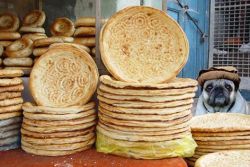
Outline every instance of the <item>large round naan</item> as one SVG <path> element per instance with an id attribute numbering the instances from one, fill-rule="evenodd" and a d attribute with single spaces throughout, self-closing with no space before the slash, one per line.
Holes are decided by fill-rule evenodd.
<path id="1" fill-rule="evenodd" d="M 35 64 L 31 73 L 30 78 L 30 88 L 32 95 L 34 99 L 38 105 L 53 107 L 64 107 L 76 105 L 82 105 L 87 103 L 94 93 L 96 89 L 98 80 L 98 70 L 96 65 L 94 61 L 88 53 L 78 47 L 74 46 L 65 45 L 65 47 L 54 47 L 50 49 L 43 55 L 39 59 Z"/>
<path id="2" fill-rule="evenodd" d="M 100 37 L 100 48 L 102 61 L 110 73 L 118 80 L 129 82 L 152 83 L 160 83 L 168 81 L 176 77 L 186 63 L 189 51 L 189 45 L 185 34 L 176 21 L 175 21 L 165 13 L 159 10 L 150 7 L 140 6 L 135 7 L 129 7 L 118 12 L 110 18 L 103 28 Z"/>

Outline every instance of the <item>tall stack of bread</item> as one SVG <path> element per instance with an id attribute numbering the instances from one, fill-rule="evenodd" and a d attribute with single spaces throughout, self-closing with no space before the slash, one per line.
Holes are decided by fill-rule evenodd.
<path id="1" fill-rule="evenodd" d="M 3 63 L 3 59 L 4 55 L 3 52 L 7 46 L 8 46 L 13 43 L 13 42 L 21 37 L 20 33 L 17 32 L 19 27 L 20 22 L 18 17 L 14 14 L 9 12 L 5 12 L 0 14 L 0 67 L 1 67 Z"/>
<path id="2" fill-rule="evenodd" d="M 97 138 L 96 145 L 97 151 L 112 154 L 141 159 L 156 159 L 172 157 L 189 157 L 193 155 L 196 145 L 192 137 L 190 129 L 190 120 L 192 116 L 191 109 L 198 83 L 194 80 L 186 78 L 176 78 L 176 76 L 187 62 L 189 47 L 185 34 L 178 24 L 165 13 L 156 9 L 148 7 L 129 7 L 118 12 L 109 19 L 102 29 L 100 36 L 100 49 L 102 61 L 112 76 L 104 75 L 100 77 L 100 85 L 97 92 L 99 101 L 98 112 Z"/>
<path id="3" fill-rule="evenodd" d="M 75 25 L 76 28 L 73 37 L 74 35 L 74 43 L 75 43 L 86 46 L 86 47 L 90 48 L 92 57 L 93 56 L 95 56 L 95 46 L 96 40 L 95 42 L 96 27 L 95 29 L 96 19 L 93 17 L 81 17 L 76 20 L 74 25 Z"/>
<path id="4" fill-rule="evenodd" d="M 187 159 L 187 162 L 191 165 L 189 166 L 194 166 L 196 160 L 202 156 L 211 153 L 220 151 L 233 150 L 250 150 L 250 116 L 242 114 L 232 113 L 215 113 L 213 114 L 208 114 L 194 117 L 191 121 L 191 128 L 193 136 L 198 145 L 193 156 L 193 157 Z"/>
<path id="5" fill-rule="evenodd" d="M 22 121 L 22 106 L 23 100 L 21 96 L 22 91 L 24 88 L 22 79 L 20 78 L 23 74 L 23 72 L 19 70 L 0 70 L 0 151 L 1 151 L 18 148 L 20 145 L 20 129 Z"/>
<path id="6" fill-rule="evenodd" d="M 25 16 L 23 20 L 22 25 L 19 31 L 22 33 L 22 38 L 19 39 L 14 42 L 7 47 L 5 53 L 7 57 L 3 61 L 3 63 L 5 67 L 5 69 L 19 69 L 24 71 L 25 75 L 29 75 L 33 64 L 32 54 L 33 50 L 33 41 L 37 39 L 44 38 L 46 38 L 45 31 L 43 27 L 42 27 L 45 21 L 45 15 L 43 11 L 35 10 L 34 10 L 25 15 Z"/>
<path id="7" fill-rule="evenodd" d="M 89 54 L 79 45 L 66 43 L 56 44 L 51 45 L 46 53 L 45 53 L 38 59 L 33 68 L 30 77 L 30 90 L 36 104 L 26 103 L 23 106 L 24 114 L 24 118 L 21 131 L 22 135 L 22 149 L 29 153 L 48 156 L 57 156 L 70 154 L 90 148 L 94 144 L 95 140 L 96 112 L 94 108 L 95 106 L 94 102 L 89 102 L 96 89 L 99 77 L 97 66 Z"/>
<path id="8" fill-rule="evenodd" d="M 39 39 L 34 42 L 34 48 L 33 55 L 37 58 L 38 58 L 47 51 L 50 45 L 56 43 L 69 43 L 73 42 L 73 38 L 71 37 L 73 34 L 75 29 L 74 26 L 73 22 L 69 19 L 65 17 L 61 17 L 63 18 L 59 18 L 55 19 L 50 28 L 50 30 L 52 37 L 45 38 L 43 39 Z"/>

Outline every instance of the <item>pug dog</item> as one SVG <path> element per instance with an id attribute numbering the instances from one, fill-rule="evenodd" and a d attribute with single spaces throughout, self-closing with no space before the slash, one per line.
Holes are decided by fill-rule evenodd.
<path id="1" fill-rule="evenodd" d="M 248 104 L 245 100 L 241 95 L 238 89 L 238 85 L 234 84 L 236 83 L 231 80 L 227 79 L 213 79 L 205 81 L 201 88 L 202 92 L 198 100 L 196 111 L 196 115 L 201 115 L 209 113 L 224 112 L 249 114 Z"/>

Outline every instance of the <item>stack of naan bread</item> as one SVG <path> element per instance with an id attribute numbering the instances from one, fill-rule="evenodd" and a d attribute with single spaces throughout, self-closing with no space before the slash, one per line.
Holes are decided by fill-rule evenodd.
<path id="1" fill-rule="evenodd" d="M 0 14 L 0 66 L 2 66 L 3 62 L 3 56 L 4 56 L 3 52 L 7 46 L 8 46 L 13 43 L 13 41 L 17 40 L 17 39 L 21 38 L 21 37 L 20 33 L 17 32 L 19 27 L 20 22 L 18 17 L 14 14 L 9 12 L 5 12 Z"/>
<path id="2" fill-rule="evenodd" d="M 93 17 L 81 17 L 76 20 L 74 25 L 75 25 L 76 28 L 73 37 L 74 35 L 74 43 L 77 43 L 85 46 L 90 48 L 91 50 L 91 55 L 94 56 L 95 56 L 95 48 L 96 42 L 95 38 L 96 30 L 95 26 L 96 24 L 96 19 Z"/>
<path id="3" fill-rule="evenodd" d="M 233 113 L 217 113 L 213 114 L 209 114 L 195 117 L 191 120 L 191 128 L 193 136 L 198 146 L 193 157 L 187 159 L 190 165 L 194 165 L 196 160 L 203 155 L 210 153 L 226 150 L 238 150 L 245 149 L 250 150 L 250 117 L 249 115 Z"/>
<path id="4" fill-rule="evenodd" d="M 29 75 L 33 64 L 32 54 L 33 50 L 33 41 L 37 39 L 44 38 L 46 38 L 45 31 L 42 27 L 45 21 L 45 15 L 43 11 L 35 10 L 32 11 L 26 14 L 23 20 L 22 25 L 19 31 L 22 33 L 22 38 L 19 39 L 14 42 L 7 47 L 6 46 L 5 55 L 7 56 L 3 61 L 3 63 L 5 67 L 5 69 L 16 69 L 23 70 L 25 74 L 25 75 Z"/>
<path id="5" fill-rule="evenodd" d="M 111 17 L 104 26 L 101 32 L 100 39 L 100 45 L 101 57 L 104 64 L 113 77 L 106 75 L 100 77 L 101 83 L 97 92 L 99 101 L 98 112 L 99 119 L 97 127 L 97 140 L 96 145 L 97 151 L 129 157 L 145 159 L 155 159 L 180 156 L 181 157 L 188 157 L 193 155 L 196 144 L 192 138 L 189 121 L 192 118 L 191 109 L 196 90 L 197 82 L 194 80 L 186 78 L 176 78 L 176 76 L 186 63 L 188 55 L 188 43 L 185 34 L 175 21 L 164 13 L 156 9 L 148 7 L 130 7 L 120 11 Z"/>
<path id="6" fill-rule="evenodd" d="M 34 105 L 30 103 L 25 103 L 23 107 L 24 113 L 24 120 L 22 126 L 22 149 L 29 153 L 48 156 L 56 156 L 70 154 L 84 150 L 91 147 L 95 141 L 95 136 L 96 114 L 93 102 L 89 102 L 96 89 L 98 81 L 98 70 L 95 63 L 90 55 L 85 51 L 79 45 L 75 44 L 62 43 L 51 46 L 46 53 L 42 55 L 35 64 L 30 75 L 30 87 L 31 93 L 37 105 Z"/>
<path id="7" fill-rule="evenodd" d="M 23 74 L 23 72 L 19 70 L 0 70 L 0 151 L 2 151 L 17 148 L 20 146 L 20 129 L 22 121 L 22 106 L 23 100 L 21 96 L 22 91 L 24 88 L 22 79 L 20 78 Z"/>

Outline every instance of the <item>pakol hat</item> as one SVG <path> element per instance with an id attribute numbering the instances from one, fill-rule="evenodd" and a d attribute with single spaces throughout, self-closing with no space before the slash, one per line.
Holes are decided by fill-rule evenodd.
<path id="1" fill-rule="evenodd" d="M 197 79 L 199 84 L 199 85 L 203 87 L 204 83 L 208 80 L 221 79 L 227 79 L 233 81 L 235 85 L 236 90 L 238 90 L 240 82 L 240 78 L 239 76 L 236 68 L 231 66 L 223 66 L 221 67 L 212 67 L 206 70 L 201 70 Z"/>

